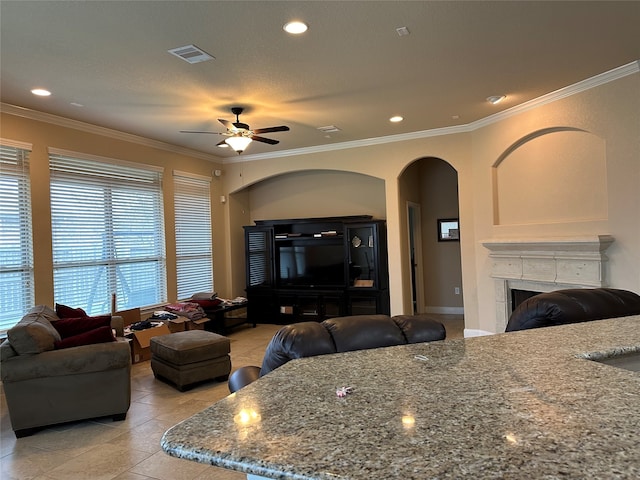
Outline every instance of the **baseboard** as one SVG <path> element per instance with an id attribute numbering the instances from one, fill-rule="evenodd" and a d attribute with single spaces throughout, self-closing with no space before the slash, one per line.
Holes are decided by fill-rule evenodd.
<path id="1" fill-rule="evenodd" d="M 464 337 L 466 338 L 482 336 L 494 335 L 494 333 L 492 332 L 482 330 L 472 329 L 464 329 Z"/>
<path id="2" fill-rule="evenodd" d="M 464 315 L 464 307 L 443 307 L 427 306 L 423 308 L 425 313 L 443 314 Z"/>

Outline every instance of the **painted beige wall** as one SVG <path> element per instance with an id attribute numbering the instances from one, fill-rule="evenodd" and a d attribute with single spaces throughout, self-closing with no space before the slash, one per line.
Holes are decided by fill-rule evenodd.
<path id="1" fill-rule="evenodd" d="M 386 215 L 388 225 L 391 307 L 393 314 L 411 312 L 409 273 L 406 259 L 407 243 L 405 216 L 407 195 L 400 194 L 399 178 L 405 168 L 419 158 L 432 156 L 446 160 L 458 173 L 460 223 L 465 227 L 460 243 L 466 329 L 492 332 L 496 330 L 495 293 L 487 250 L 481 244 L 482 240 L 505 237 L 544 237 L 610 234 L 617 239 L 608 252 L 610 259 L 606 269 L 609 285 L 640 292 L 640 189 L 640 75 L 636 73 L 601 86 L 497 120 L 469 132 L 415 139 L 401 142 L 266 160 L 246 161 L 225 165 L 229 175 L 224 187 L 229 192 L 240 191 L 252 184 L 293 169 L 300 171 L 323 169 L 367 174 L 385 181 Z M 517 211 L 511 212 L 508 224 L 496 224 L 495 219 L 494 164 L 513 145 L 537 131 L 556 127 L 568 127 L 585 131 L 605 145 L 606 190 L 595 192 L 602 201 L 592 202 L 587 209 L 589 218 L 585 219 L 583 204 L 570 198 L 578 189 L 584 196 L 585 188 L 553 189 L 553 202 L 571 204 L 561 222 L 549 211 L 543 223 L 533 223 L 530 217 L 519 219 Z M 581 169 L 590 169 L 589 162 L 581 162 L 584 143 L 579 141 L 574 151 L 571 141 L 549 142 L 545 140 L 531 148 L 522 149 L 516 153 L 530 164 L 536 158 L 545 157 L 544 169 L 548 178 L 555 178 L 554 161 L 561 162 L 558 152 L 578 166 L 573 176 L 571 170 L 564 168 L 562 176 L 584 182 Z M 507 197 L 516 198 L 519 190 L 507 184 L 500 188 Z M 591 181 L 600 175 L 587 172 Z M 542 208 L 553 208 L 553 203 L 548 203 Z M 539 178 L 545 179 L 544 172 L 538 172 Z M 601 155 L 597 169 L 602 169 Z M 597 219 L 605 213 L 607 219 Z M 531 204 L 538 200 L 530 197 Z"/>
<path id="2" fill-rule="evenodd" d="M 251 220 L 302 218 L 355 215 L 370 215 L 381 220 L 386 217 L 384 182 L 380 179 L 369 176 L 348 172 L 340 172 L 324 170 L 310 170 L 271 177 L 248 188 L 251 213 Z"/>
<path id="3" fill-rule="evenodd" d="M 487 251 L 480 241 L 492 238 L 531 238 L 610 234 L 616 239 L 607 252 L 610 259 L 604 273 L 610 286 L 640 292 L 640 90 L 640 74 L 632 75 L 514 116 L 473 132 L 473 177 L 475 181 L 474 203 L 476 210 L 474 217 L 476 241 L 474 255 L 477 275 L 474 282 L 478 289 L 478 325 L 470 327 L 490 331 L 495 331 L 494 283 L 489 280 L 490 264 Z M 545 211 L 534 216 L 513 210 L 505 223 L 495 218 L 492 178 L 492 165 L 513 145 L 534 132 L 558 127 L 568 127 L 586 132 L 586 141 L 568 134 L 548 142 L 544 141 L 528 151 L 524 149 L 516 155 L 524 173 L 533 162 L 539 162 L 533 188 L 522 192 L 519 183 L 504 186 L 506 195 L 514 200 L 520 194 L 520 205 L 542 205 L 533 195 L 547 195 Z M 557 185 L 550 189 L 544 178 L 554 184 L 556 169 L 566 182 L 583 182 L 577 187 L 569 185 L 564 190 Z M 591 182 L 594 190 L 592 199 L 584 190 L 584 182 Z M 582 147 L 590 141 L 595 151 L 589 152 Z M 586 197 L 585 202 L 575 202 L 575 195 Z M 572 165 L 571 171 L 567 171 L 566 163 Z"/>
<path id="4" fill-rule="evenodd" d="M 400 194 L 399 179 L 405 168 L 416 160 L 428 156 L 432 156 L 444 159 L 460 171 L 470 158 L 470 138 L 468 134 L 452 134 L 412 140 L 400 143 L 386 144 L 264 160 L 242 161 L 225 165 L 225 184 L 226 194 L 243 191 L 252 185 L 269 178 L 295 171 L 321 171 L 351 173 L 357 173 L 377 178 L 384 182 L 389 258 L 391 310 L 392 314 L 411 313 L 410 274 L 408 267 L 407 249 L 408 241 L 406 222 L 406 199 Z M 233 285 L 240 286 L 244 280 L 244 270 L 234 268 L 231 273 L 234 277 Z M 367 198 L 369 186 L 367 182 L 363 187 L 368 190 L 355 191 L 358 198 Z M 472 181 L 461 174 L 458 180 L 472 185 Z M 471 262 L 471 271 L 475 268 Z M 468 241 L 472 242 L 471 234 Z"/>
<path id="5" fill-rule="evenodd" d="M 336 180 L 353 179 L 353 198 L 369 198 L 371 186 L 383 182 L 384 201 L 378 198 L 371 200 L 374 211 L 384 204 L 388 229 L 391 310 L 394 315 L 411 311 L 410 279 L 407 258 L 406 200 L 411 195 L 401 194 L 400 176 L 415 160 L 426 157 L 437 157 L 449 163 L 458 173 L 460 221 L 464 231 L 460 243 L 466 329 L 495 331 L 495 293 L 488 254 L 481 242 L 490 238 L 541 237 L 610 234 L 616 239 L 610 250 L 606 274 L 611 286 L 640 292 L 640 129 L 640 74 L 636 73 L 595 88 L 494 121 L 466 132 L 436 135 L 400 142 L 250 161 L 242 159 L 224 165 L 131 142 L 6 114 L 2 115 L 2 138 L 33 144 L 32 167 L 34 238 L 36 245 L 36 300 L 41 303 L 53 303 L 47 146 L 131 161 L 163 166 L 168 175 L 173 168 L 210 176 L 212 168 L 221 168 L 225 173 L 212 181 L 212 208 L 216 288 L 222 296 L 238 296 L 244 287 L 244 245 L 242 225 L 250 224 L 252 219 L 275 212 L 257 203 L 272 195 L 257 187 L 253 192 L 247 187 L 289 172 L 307 172 L 297 177 L 313 184 L 315 180 L 308 172 Z M 540 223 L 532 223 L 532 218 L 520 218 L 517 210 L 510 213 L 508 224 L 496 222 L 495 163 L 512 147 L 535 132 L 556 127 L 568 127 L 586 132 L 604 146 L 606 185 L 598 195 L 604 199 L 589 206 L 590 217 L 585 220 L 581 202 L 569 201 L 569 218 L 558 223 L 549 215 Z M 559 149 L 577 166 L 576 179 L 581 178 L 579 170 L 590 168 L 571 147 L 571 141 L 558 143 L 544 141 L 532 148 L 523 148 L 515 154 L 523 157 L 517 164 L 533 164 L 535 158 L 545 157 L 544 169 L 552 179 Z M 164 181 L 169 295 L 175 295 L 175 267 L 174 236 L 170 227 L 173 217 L 172 184 Z M 563 202 L 572 191 L 555 188 L 552 195 L 555 202 Z M 515 198 L 518 190 L 507 185 L 499 193 Z M 309 203 L 295 185 L 285 186 L 300 195 L 300 204 Z M 353 175 L 355 173 L 378 179 L 371 183 Z M 288 192 L 278 192 L 280 206 Z M 561 173 L 571 180 L 571 168 Z M 219 201 L 220 195 L 226 195 L 226 204 Z M 545 178 L 544 172 L 537 172 L 539 180 Z"/>
<path id="6" fill-rule="evenodd" d="M 120 140 L 112 137 L 2 113 L 0 138 L 32 144 L 32 153 L 30 157 L 35 279 L 35 302 L 54 305 L 51 224 L 49 190 L 48 147 L 108 158 L 164 167 L 163 182 L 167 271 L 167 292 L 169 301 L 176 301 L 175 232 L 172 228 L 174 218 L 172 173 L 174 169 L 210 177 L 213 169 L 220 168 L 222 164 L 139 144 L 133 141 Z M 229 267 L 225 235 L 221 235 L 215 227 L 226 224 L 226 213 L 219 201 L 222 191 L 220 179 L 213 177 L 211 184 L 212 212 L 214 225 L 213 240 L 215 288 L 223 295 L 228 289 L 224 273 Z"/>

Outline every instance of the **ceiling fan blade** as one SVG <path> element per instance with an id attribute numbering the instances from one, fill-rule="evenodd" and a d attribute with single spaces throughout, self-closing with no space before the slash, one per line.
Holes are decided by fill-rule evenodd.
<path id="1" fill-rule="evenodd" d="M 213 134 L 222 135 L 225 133 L 206 131 L 189 131 L 181 130 L 180 133 L 189 133 L 208 134 Z"/>
<path id="2" fill-rule="evenodd" d="M 265 143 L 272 145 L 275 145 L 279 143 L 279 141 L 277 140 L 267 138 L 263 137 L 255 136 L 257 135 L 252 135 L 251 138 L 252 140 Z"/>
<path id="3" fill-rule="evenodd" d="M 278 126 L 274 127 L 262 128 L 253 130 L 253 132 L 258 134 L 284 131 L 288 131 L 291 129 L 287 126 Z"/>
<path id="4" fill-rule="evenodd" d="M 223 119 L 218 119 L 218 121 L 224 125 L 226 129 L 232 129 L 234 125 L 233 124 L 233 123 L 227 120 Z"/>
<path id="5" fill-rule="evenodd" d="M 234 122 L 233 125 L 236 129 L 241 130 L 250 130 L 250 128 L 248 124 L 240 122 Z"/>

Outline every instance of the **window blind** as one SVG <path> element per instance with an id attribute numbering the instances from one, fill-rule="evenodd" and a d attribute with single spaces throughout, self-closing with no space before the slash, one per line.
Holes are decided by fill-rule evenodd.
<path id="1" fill-rule="evenodd" d="M 166 301 L 166 264 L 165 260 L 162 191 L 162 173 L 157 170 L 138 168 L 125 164 L 105 162 L 50 153 L 52 235 L 54 272 L 54 296 L 57 303 L 83 308 L 90 314 L 102 314 L 111 311 L 111 294 L 116 293 L 116 310 L 155 305 Z"/>
<path id="2" fill-rule="evenodd" d="M 174 172 L 174 197 L 175 219 L 176 250 L 177 286 L 177 299 L 186 299 L 198 292 L 213 292 L 214 287 L 212 249 L 212 228 L 210 190 L 210 180 Z"/>
<path id="3" fill-rule="evenodd" d="M 0 144 L 0 331 L 9 329 L 22 318 L 26 311 L 34 305 L 33 256 L 31 218 L 29 164 L 29 150 Z"/>

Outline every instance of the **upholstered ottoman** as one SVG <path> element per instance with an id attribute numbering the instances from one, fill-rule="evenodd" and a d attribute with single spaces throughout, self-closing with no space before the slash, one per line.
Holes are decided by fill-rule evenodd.
<path id="1" fill-rule="evenodd" d="M 230 350 L 230 342 L 228 338 L 214 333 L 202 330 L 191 330 L 153 337 L 150 341 L 151 357 L 151 365 L 155 378 L 161 377 L 173 383 L 180 391 L 184 391 L 186 387 L 198 382 L 212 379 L 227 380 L 231 369 Z"/>

